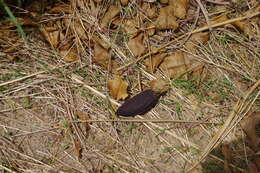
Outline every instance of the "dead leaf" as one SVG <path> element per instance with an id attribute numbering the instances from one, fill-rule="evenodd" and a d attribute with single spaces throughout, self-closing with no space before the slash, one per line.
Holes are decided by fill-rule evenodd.
<path id="1" fill-rule="evenodd" d="M 259 15 L 254 17 L 246 20 L 240 21 L 236 21 L 231 24 L 239 30 L 243 32 L 249 39 L 253 38 L 257 35 L 259 35 L 259 27 L 256 25 L 259 25 L 260 21 Z M 245 16 L 249 16 L 254 13 L 259 12 L 260 8 L 260 4 L 259 3 L 253 8 L 252 8 L 244 13 L 243 15 Z"/>
<path id="2" fill-rule="evenodd" d="M 256 126 L 259 125 L 260 121 L 260 113 L 258 112 L 257 112 L 250 114 L 248 117 L 244 118 L 241 122 L 241 126 L 243 130 L 244 130 L 246 134 L 249 139 L 249 143 L 254 151 L 258 151 L 258 146 L 260 142 L 260 139 L 258 135 L 257 134 L 256 130 Z"/>
<path id="3" fill-rule="evenodd" d="M 49 13 L 53 13 L 57 14 L 61 13 L 72 14 L 73 12 L 71 9 L 70 5 L 66 4 L 61 4 L 57 6 L 56 6 L 49 10 Z"/>
<path id="4" fill-rule="evenodd" d="M 17 17 L 16 19 L 19 24 L 23 26 L 23 30 L 25 26 L 31 26 L 38 27 L 39 25 L 38 23 L 33 20 L 29 18 L 25 18 Z M 12 29 L 10 28 L 16 27 L 15 23 L 12 22 L 8 20 L 6 21 L 1 22 L 1 29 L 7 30 L 8 29 Z"/>
<path id="5" fill-rule="evenodd" d="M 249 162 L 248 167 L 248 173 L 259 173 L 257 168 L 256 164 L 252 163 L 254 162 Z"/>
<path id="6" fill-rule="evenodd" d="M 90 116 L 84 112 L 79 111 L 75 114 L 77 114 L 79 120 L 84 121 L 91 120 Z M 85 123 L 81 123 L 84 125 L 85 129 L 85 131 L 86 135 L 84 136 L 88 136 L 89 135 L 89 131 L 91 128 L 88 122 L 83 122 Z"/>
<path id="7" fill-rule="evenodd" d="M 155 55 L 150 58 L 146 58 L 145 61 L 145 65 L 147 69 L 147 71 L 151 72 L 149 73 L 154 73 L 157 68 L 161 63 L 166 56 L 168 54 L 164 53 L 159 54 Z"/>
<path id="8" fill-rule="evenodd" d="M 128 4 L 128 0 L 120 0 L 121 4 L 124 6 Z"/>
<path id="9" fill-rule="evenodd" d="M 165 58 L 161 65 L 160 64 L 160 69 L 162 70 L 164 74 L 170 78 L 174 78 L 175 77 L 179 74 L 186 72 L 187 68 L 186 65 L 183 51 L 182 51 L 179 50 L 174 53 L 166 57 Z"/>
<path id="10" fill-rule="evenodd" d="M 108 87 L 110 95 L 115 99 L 118 100 L 122 99 L 123 100 L 128 97 L 127 88 L 128 88 L 128 84 L 127 82 L 122 80 L 119 76 L 115 75 L 113 80 L 109 80 L 108 83 Z"/>
<path id="11" fill-rule="evenodd" d="M 91 40 L 92 39 L 95 41 L 101 46 L 105 49 L 107 50 L 111 48 L 111 45 L 109 44 L 101 38 L 98 36 L 94 34 L 94 35 L 91 36 Z"/>
<path id="12" fill-rule="evenodd" d="M 189 2 L 189 0 L 169 0 L 169 5 L 173 7 L 174 16 L 176 16 L 178 18 L 184 19 L 186 16 L 188 8 Z"/>
<path id="13" fill-rule="evenodd" d="M 109 7 L 103 18 L 101 20 L 101 26 L 102 28 L 107 26 L 112 20 L 114 17 L 120 13 L 120 9 L 119 7 L 115 5 L 113 5 L 109 6 Z"/>
<path id="14" fill-rule="evenodd" d="M 209 33 L 207 32 L 202 32 L 198 33 L 192 34 L 191 38 L 187 41 L 184 45 L 185 48 L 190 51 L 195 52 L 196 49 L 199 44 L 205 44 L 209 39 Z"/>
<path id="15" fill-rule="evenodd" d="M 135 57 L 139 57 L 140 56 L 144 53 L 145 53 L 146 48 L 144 44 L 143 38 L 143 34 L 141 33 L 139 34 L 135 37 L 129 40 L 128 42 L 128 46 L 131 51 Z"/>
<path id="16" fill-rule="evenodd" d="M 169 0 L 160 0 L 160 3 L 165 3 L 165 4 L 169 2 Z"/>
<path id="17" fill-rule="evenodd" d="M 206 67 L 205 69 L 204 63 L 198 61 L 194 59 L 190 62 L 192 63 L 188 65 L 190 65 L 188 69 L 187 70 L 191 75 L 193 79 L 196 79 L 197 86 L 198 85 L 204 80 L 205 80 L 208 75 L 207 74 Z M 186 58 L 187 60 L 187 57 Z"/>
<path id="18" fill-rule="evenodd" d="M 156 26 L 152 23 L 148 23 L 146 27 L 146 32 L 148 35 L 149 36 L 153 36 L 155 34 L 156 28 L 155 30 Z"/>
<path id="19" fill-rule="evenodd" d="M 77 36 L 81 39 L 87 39 L 86 29 L 84 25 L 79 21 L 75 21 L 73 25 L 72 27 L 71 25 L 71 30 L 75 32 L 76 32 Z"/>
<path id="20" fill-rule="evenodd" d="M 151 5 L 150 3 L 144 2 L 143 3 L 141 7 L 144 12 L 148 18 L 153 19 L 151 18 L 156 18 L 157 17 L 156 8 L 156 7 Z"/>
<path id="21" fill-rule="evenodd" d="M 112 70 L 116 68 L 117 66 L 116 62 L 112 60 L 111 59 L 111 55 L 109 51 L 101 46 L 100 44 L 96 43 L 94 43 L 94 57 L 92 59 L 93 63 L 94 63 L 103 67 L 108 70 Z"/>
<path id="22" fill-rule="evenodd" d="M 50 44 L 51 45 L 53 46 L 51 47 L 57 48 L 60 40 L 59 37 L 60 39 L 60 31 L 55 31 L 51 32 L 48 32 L 44 33 L 44 35 L 46 39 Z"/>
<path id="23" fill-rule="evenodd" d="M 258 154 L 254 159 L 254 161 L 258 169 L 260 170 L 260 156 Z"/>
<path id="24" fill-rule="evenodd" d="M 59 30 L 59 28 L 55 25 L 53 26 L 45 26 L 41 29 L 43 29 L 47 32 L 51 32 Z"/>
<path id="25" fill-rule="evenodd" d="M 125 33 L 131 37 L 131 38 L 136 36 L 139 32 L 139 24 L 137 20 L 138 19 L 128 19 L 122 26 L 124 29 Z"/>
<path id="26" fill-rule="evenodd" d="M 75 153 L 78 159 L 81 159 L 82 157 L 82 147 L 80 141 L 76 139 L 74 139 L 74 141 Z"/>
<path id="27" fill-rule="evenodd" d="M 162 93 L 166 92 L 170 87 L 169 81 L 165 80 L 166 79 L 158 78 L 160 79 L 155 79 L 149 82 L 148 84 L 151 88 L 152 90 L 157 92 Z"/>
<path id="28" fill-rule="evenodd" d="M 179 25 L 177 21 L 176 22 L 176 17 L 174 15 L 173 7 L 171 6 L 165 6 L 167 7 L 162 7 L 160 10 L 159 16 L 158 17 L 155 23 L 157 29 L 161 30 L 170 29 L 174 30 L 178 28 Z"/>
<path id="29" fill-rule="evenodd" d="M 260 3 L 256 4 L 252 3 L 252 7 L 253 6 L 255 7 L 253 8 L 252 8 L 245 12 L 244 14 L 248 16 L 249 15 L 260 11 Z M 256 1 L 255 3 L 257 3 Z M 255 5 L 253 5 L 253 4 L 254 4 Z M 256 17 L 257 19 L 257 16 Z M 258 18 L 259 18 L 259 17 L 258 16 Z"/>
<path id="30" fill-rule="evenodd" d="M 221 149 L 222 149 L 222 153 L 224 156 L 224 172 L 226 173 L 230 173 L 231 171 L 229 165 L 232 159 L 232 155 L 231 154 L 232 152 L 228 144 L 224 144 Z"/>
<path id="31" fill-rule="evenodd" d="M 222 14 L 220 15 L 215 17 L 211 19 L 210 20 L 210 24 L 212 25 L 217 23 L 221 23 L 230 19 L 228 18 L 227 14 L 222 15 L 224 14 Z M 208 24 L 204 25 L 207 26 L 207 25 Z"/>
<path id="32" fill-rule="evenodd" d="M 236 21 L 231 24 L 241 31 L 247 36 L 250 38 L 252 38 L 254 34 L 253 29 L 253 28 L 250 22 L 246 21 Z"/>
<path id="33" fill-rule="evenodd" d="M 100 3 L 104 0 L 93 0 L 97 3 Z"/>
<path id="34" fill-rule="evenodd" d="M 62 56 L 65 62 L 69 62 L 67 63 L 78 61 L 79 59 L 79 57 L 77 53 L 77 50 L 72 48 L 73 49 L 65 50 L 61 50 L 60 53 Z"/>

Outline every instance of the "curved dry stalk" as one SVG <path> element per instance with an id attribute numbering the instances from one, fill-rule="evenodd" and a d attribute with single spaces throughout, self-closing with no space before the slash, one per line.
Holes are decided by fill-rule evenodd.
<path id="1" fill-rule="evenodd" d="M 239 122 L 239 114 L 245 109 L 244 104 L 247 99 L 252 92 L 260 85 L 260 80 L 258 80 L 247 92 L 242 100 L 238 100 L 236 104 L 231 111 L 224 125 L 218 131 L 215 136 L 214 136 L 206 147 L 204 151 L 198 161 L 193 165 L 191 167 L 188 171 L 189 172 L 194 169 L 197 165 L 199 165 L 202 160 L 218 145 L 216 144 L 219 144 L 222 139 L 223 141 L 223 136 L 226 136 L 234 126 L 232 125 Z"/>

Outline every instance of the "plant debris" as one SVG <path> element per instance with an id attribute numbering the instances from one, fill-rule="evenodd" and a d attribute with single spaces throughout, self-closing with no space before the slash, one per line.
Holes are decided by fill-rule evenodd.
<path id="1" fill-rule="evenodd" d="M 160 97 L 160 93 L 157 92 L 150 89 L 149 89 L 142 92 L 127 100 L 117 109 L 116 114 L 118 116 L 131 116 L 142 115 L 146 113 L 152 109 L 154 107 L 155 107 Z"/>

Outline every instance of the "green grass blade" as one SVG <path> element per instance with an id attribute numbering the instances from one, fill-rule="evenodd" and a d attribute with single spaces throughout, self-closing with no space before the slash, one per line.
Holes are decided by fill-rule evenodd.
<path id="1" fill-rule="evenodd" d="M 16 17 L 14 16 L 12 12 L 8 6 L 4 1 L 5 0 L 0 0 L 0 4 L 2 4 L 5 10 L 10 18 L 10 21 L 16 25 L 18 32 L 22 37 L 25 41 L 26 39 L 26 35 L 23 29 L 22 28 L 21 24 L 17 21 Z"/>

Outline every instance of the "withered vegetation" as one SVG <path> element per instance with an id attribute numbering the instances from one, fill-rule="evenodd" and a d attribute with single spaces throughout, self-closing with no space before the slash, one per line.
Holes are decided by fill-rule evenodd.
<path id="1" fill-rule="evenodd" d="M 64 0 L 40 1 L 26 0 L 22 1 L 0 0 L 0 155 L 0 171 L 9 172 L 97 172 L 103 173 L 116 172 L 160 172 L 170 173 L 191 172 L 195 173 L 220 172 L 260 172 L 259 139 L 259 90 L 260 20 L 259 16 L 260 5 L 257 0 L 141 0 Z M 152 100 L 146 100 L 139 97 L 123 110 L 138 115 L 134 117 L 123 117 L 117 116 L 119 106 L 139 93 L 148 94 Z M 160 99 L 152 93 L 165 93 Z M 139 108 L 145 105 L 143 111 Z M 26 37 L 19 35 L 23 32 Z"/>

